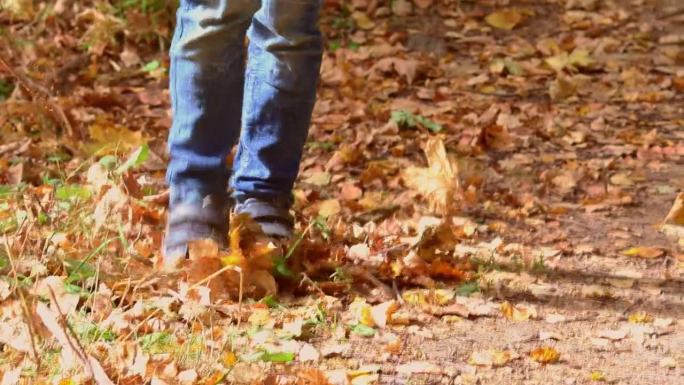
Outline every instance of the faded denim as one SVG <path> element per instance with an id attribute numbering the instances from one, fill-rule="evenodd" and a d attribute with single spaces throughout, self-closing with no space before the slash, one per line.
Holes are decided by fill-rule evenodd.
<path id="1" fill-rule="evenodd" d="M 171 190 L 171 203 L 199 203 L 208 195 L 227 192 L 228 179 L 237 199 L 250 197 L 290 199 L 311 117 L 319 74 L 323 44 L 318 24 L 321 0 L 181 0 L 177 15 L 177 24 L 171 48 L 170 87 L 174 117 L 169 139 L 170 162 L 167 175 Z M 226 158 L 237 141 L 238 148 L 232 171 L 226 167 Z M 245 58 L 245 35 L 249 41 Z"/>

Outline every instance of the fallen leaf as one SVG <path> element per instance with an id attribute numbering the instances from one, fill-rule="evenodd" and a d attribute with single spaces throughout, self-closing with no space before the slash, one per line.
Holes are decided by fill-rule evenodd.
<path id="1" fill-rule="evenodd" d="M 393 313 L 399 309 L 399 305 L 396 301 L 392 300 L 376 305 L 371 308 L 371 316 L 373 320 L 374 325 L 380 328 L 385 328 L 391 319 Z"/>
<path id="2" fill-rule="evenodd" d="M 439 374 L 443 373 L 443 368 L 436 364 L 426 361 L 414 361 L 400 365 L 398 365 L 395 369 L 397 373 L 406 375 L 417 374 Z"/>
<path id="3" fill-rule="evenodd" d="M 684 226 L 684 193 L 679 193 L 675 199 L 675 200 L 663 223 L 667 224 L 671 224 L 680 226 Z"/>
<path id="4" fill-rule="evenodd" d="M 549 323 L 559 323 L 566 322 L 567 318 L 563 315 L 559 314 L 549 314 L 545 317 L 545 321 Z"/>
<path id="5" fill-rule="evenodd" d="M 533 360 L 540 363 L 544 364 L 555 363 L 559 361 L 560 357 L 560 353 L 551 347 L 546 346 L 540 347 L 535 349 L 531 351 L 530 355 Z"/>
<path id="6" fill-rule="evenodd" d="M 433 0 L 413 0 L 414 4 L 419 8 L 424 9 L 428 8 L 433 4 Z"/>
<path id="7" fill-rule="evenodd" d="M 193 384 L 197 381 L 198 377 L 198 375 L 195 369 L 188 369 L 178 373 L 177 378 L 181 385 L 189 385 Z"/>
<path id="8" fill-rule="evenodd" d="M 602 330 L 597 333 L 598 337 L 600 337 L 615 341 L 618 340 L 624 339 L 629 333 L 628 329 L 623 327 L 623 328 L 615 330 Z"/>
<path id="9" fill-rule="evenodd" d="M 406 169 L 402 176 L 408 187 L 415 189 L 428 200 L 432 211 L 443 213 L 453 209 L 455 196 L 459 187 L 457 166 L 448 158 L 444 144 L 442 140 L 438 138 L 430 138 L 426 144 L 424 150 L 428 163 L 429 168 L 419 168 L 413 167 Z"/>
<path id="10" fill-rule="evenodd" d="M 511 30 L 513 29 L 523 21 L 523 14 L 520 10 L 514 9 L 506 9 L 491 13 L 485 17 L 485 21 L 490 25 L 498 29 Z"/>
<path id="11" fill-rule="evenodd" d="M 44 303 L 39 302 L 36 307 L 36 313 L 46 327 L 59 343 L 62 349 L 62 359 L 63 364 L 71 360 L 78 360 L 86 371 L 95 381 L 97 385 L 115 385 L 108 376 L 99 362 L 93 357 L 83 351 L 80 344 L 68 333 L 66 328 L 59 321 L 59 315 L 51 310 Z"/>
<path id="12" fill-rule="evenodd" d="M 506 301 L 507 302 L 502 303 L 500 308 L 503 315 L 510 320 L 519 321 L 526 321 L 532 318 L 536 317 L 537 313 L 535 308 L 531 306 L 515 306 L 510 303 Z"/>
<path id="13" fill-rule="evenodd" d="M 406 16 L 410 15 L 413 11 L 413 7 L 411 2 L 407 0 L 395 0 L 391 2 L 391 9 L 394 15 L 399 16 Z"/>
<path id="14" fill-rule="evenodd" d="M 304 362 L 319 362 L 321 354 L 319 352 L 314 346 L 308 343 L 305 343 L 300 350 L 298 356 L 299 361 Z"/>
<path id="15" fill-rule="evenodd" d="M 516 354 L 511 351 L 503 351 L 495 349 L 487 349 L 489 350 L 477 351 L 472 353 L 468 361 L 468 363 L 472 365 L 492 367 L 498 367 L 506 365 L 510 361 L 515 358 L 517 358 L 517 354 Z"/>
<path id="16" fill-rule="evenodd" d="M 644 324 L 653 322 L 653 316 L 652 316 L 647 313 L 643 311 L 638 311 L 640 312 L 636 312 L 629 315 L 628 320 L 630 323 L 637 324 Z"/>
<path id="17" fill-rule="evenodd" d="M 605 374 L 601 371 L 592 371 L 589 377 L 590 381 L 597 382 L 601 382 L 606 380 L 605 378 Z"/>
<path id="18" fill-rule="evenodd" d="M 318 209 L 318 215 L 324 218 L 328 218 L 335 215 L 340 213 L 341 209 L 341 205 L 338 199 L 329 199 L 324 201 L 319 204 Z"/>
<path id="19" fill-rule="evenodd" d="M 560 100 L 568 98 L 575 95 L 578 89 L 577 85 L 571 78 L 560 76 L 553 81 L 549 83 L 549 93 L 550 97 L 554 100 Z"/>
<path id="20" fill-rule="evenodd" d="M 21 366 L 17 366 L 16 368 L 4 372 L 0 385 L 15 385 L 19 383 L 21 372 L 23 368 Z"/>
<path id="21" fill-rule="evenodd" d="M 363 30 L 369 30 L 374 28 L 375 27 L 375 23 L 370 19 L 366 13 L 358 11 L 356 11 L 352 13 L 351 17 L 355 22 L 358 27 Z"/>
<path id="22" fill-rule="evenodd" d="M 677 361 L 672 357 L 665 357 L 659 361 L 659 366 L 665 368 L 672 369 L 677 367 Z"/>
<path id="23" fill-rule="evenodd" d="M 628 256 L 637 257 L 645 259 L 654 259 L 663 256 L 665 252 L 662 249 L 654 247 L 634 247 L 622 251 L 621 254 Z"/>
<path id="24" fill-rule="evenodd" d="M 312 174 L 307 178 L 302 181 L 305 183 L 312 184 L 312 185 L 321 187 L 326 186 L 331 182 L 332 176 L 330 173 L 324 171 L 320 171 Z"/>

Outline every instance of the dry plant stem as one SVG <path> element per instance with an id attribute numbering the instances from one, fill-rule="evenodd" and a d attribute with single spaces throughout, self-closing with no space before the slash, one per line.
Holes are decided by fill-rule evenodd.
<path id="1" fill-rule="evenodd" d="M 230 270 L 236 271 L 239 275 L 239 282 L 238 305 L 238 328 L 241 324 L 242 306 L 243 298 L 244 280 L 244 276 L 243 272 L 241 268 L 236 266 L 225 266 L 201 280 L 190 286 L 189 291 L 203 284 L 208 282 L 213 279 Z"/>
<path id="2" fill-rule="evenodd" d="M 30 95 L 34 99 L 38 100 L 40 106 L 45 109 L 48 114 L 63 128 L 69 137 L 74 137 L 74 130 L 65 113 L 58 104 L 51 100 L 53 97 L 48 90 L 43 87 L 36 84 L 32 81 L 16 71 L 3 59 L 0 56 L 0 65 L 13 77 L 17 80 L 20 84 Z"/>
<path id="3" fill-rule="evenodd" d="M 38 312 L 44 324 L 62 345 L 66 342 L 71 350 L 81 362 L 83 366 L 87 371 L 89 376 L 93 378 L 96 384 L 101 385 L 115 385 L 108 376 L 99 362 L 93 357 L 88 354 L 66 321 L 66 316 L 60 308 L 55 294 L 51 287 L 48 287 L 50 292 L 51 302 L 54 306 L 60 319 L 56 321 L 56 325 L 46 322 L 47 314 L 41 314 L 40 308 L 45 311 L 52 312 L 43 304 L 39 304 L 39 308 Z M 56 330 L 55 326 L 61 328 Z"/>
<path id="4" fill-rule="evenodd" d="M 314 281 L 305 273 L 301 273 L 302 277 L 302 279 L 299 284 L 300 286 L 306 283 L 313 287 L 322 297 L 326 296 L 325 292 L 320 288 L 318 284 Z"/>
<path id="5" fill-rule="evenodd" d="M 22 314 L 28 329 L 31 343 L 32 355 L 32 359 L 36 362 L 37 370 L 40 370 L 42 364 L 36 343 L 36 338 L 31 315 L 26 299 L 22 290 L 16 286 L 18 283 L 18 278 L 12 254 L 7 238 L 5 236 L 5 240 L 4 244 L 7 256 L 10 264 L 11 272 L 13 276 L 15 285 L 14 289 L 18 293 L 21 303 Z"/>
<path id="6" fill-rule="evenodd" d="M 132 335 L 138 331 L 143 324 L 149 320 L 154 316 L 160 311 L 160 309 L 156 309 L 151 313 L 144 319 L 140 322 L 125 336 L 117 341 L 118 343 L 122 343 L 128 340 Z"/>

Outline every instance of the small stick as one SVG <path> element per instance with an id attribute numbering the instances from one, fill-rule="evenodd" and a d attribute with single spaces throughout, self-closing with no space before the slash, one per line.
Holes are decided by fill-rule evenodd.
<path id="1" fill-rule="evenodd" d="M 40 86 L 37 85 L 27 78 L 13 69 L 5 60 L 0 57 L 0 63 L 10 75 L 17 79 L 21 86 L 30 94 L 32 98 L 37 99 L 42 103 L 41 105 L 57 122 L 65 130 L 69 136 L 74 137 L 74 130 L 65 113 L 58 104 L 51 100 L 53 98 L 49 91 Z"/>
<path id="2" fill-rule="evenodd" d="M 325 297 L 326 295 L 324 291 L 320 288 L 318 284 L 311 279 L 306 273 L 301 273 L 302 279 L 299 284 L 300 286 L 305 282 L 312 286 L 321 296 Z"/>

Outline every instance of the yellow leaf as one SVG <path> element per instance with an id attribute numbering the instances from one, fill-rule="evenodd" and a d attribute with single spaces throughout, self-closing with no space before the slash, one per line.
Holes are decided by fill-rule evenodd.
<path id="1" fill-rule="evenodd" d="M 473 365 L 493 367 L 498 367 L 506 365 L 511 359 L 518 356 L 510 351 L 503 351 L 495 349 L 489 349 L 482 351 L 477 351 L 472 353 L 468 361 L 469 364 Z"/>
<path id="2" fill-rule="evenodd" d="M 358 11 L 354 11 L 356 12 L 352 13 L 351 17 L 355 22 L 358 28 L 365 30 L 369 30 L 375 27 L 375 23 L 370 19 L 366 13 Z"/>
<path id="3" fill-rule="evenodd" d="M 447 155 L 443 141 L 438 138 L 432 138 L 427 141 L 424 151 L 428 162 L 428 168 L 420 168 L 412 167 L 405 170 L 403 174 L 403 178 L 408 187 L 415 189 L 422 195 L 427 198 L 430 207 L 433 211 L 442 213 L 453 208 L 454 198 L 459 186 L 458 179 L 458 169 L 455 163 L 452 162 Z"/>
<path id="4" fill-rule="evenodd" d="M 246 259 L 240 245 L 241 239 L 241 226 L 237 226 L 230 231 L 229 239 L 230 249 L 229 253 L 221 257 L 221 261 L 224 266 L 236 266 L 243 267 L 246 263 Z"/>
<path id="5" fill-rule="evenodd" d="M 228 352 L 227 352 L 221 357 L 221 361 L 223 365 L 227 367 L 231 367 L 235 365 L 237 361 L 237 357 L 234 352 L 230 351 Z"/>
<path id="6" fill-rule="evenodd" d="M 324 201 L 319 204 L 318 214 L 323 217 L 326 218 L 333 216 L 337 214 L 341 211 L 341 206 L 339 200 L 335 199 L 329 199 Z"/>
<path id="7" fill-rule="evenodd" d="M 605 376 L 603 372 L 599 371 L 592 371 L 590 375 L 590 380 L 594 382 L 600 382 L 605 381 Z"/>
<path id="8" fill-rule="evenodd" d="M 379 379 L 379 375 L 377 374 L 363 374 L 365 375 L 361 375 L 353 377 L 350 382 L 351 385 L 368 385 L 375 384 L 377 383 Z"/>
<path id="9" fill-rule="evenodd" d="M 441 306 L 446 304 L 453 300 L 455 296 L 455 292 L 453 290 L 437 289 L 432 293 L 432 298 L 434 303 Z"/>
<path id="10" fill-rule="evenodd" d="M 500 308 L 502 313 L 507 319 L 520 322 L 521 321 L 526 321 L 533 317 L 537 316 L 536 309 L 533 307 L 515 306 L 507 301 L 502 303 Z"/>
<path id="11" fill-rule="evenodd" d="M 359 323 L 369 327 L 375 326 L 375 322 L 372 315 L 372 310 L 370 305 L 363 298 L 357 297 L 350 305 L 350 310 L 356 323 Z"/>
<path id="12" fill-rule="evenodd" d="M 2 0 L 0 3 L 0 10 L 4 9 L 8 11 L 13 18 L 18 21 L 27 21 L 32 19 L 35 14 L 35 9 L 34 4 L 32 0 Z"/>
<path id="13" fill-rule="evenodd" d="M 251 325 L 257 327 L 266 325 L 271 319 L 270 314 L 268 309 L 264 309 L 256 308 L 251 314 L 248 319 Z"/>
<path id="14" fill-rule="evenodd" d="M 520 10 L 514 9 L 507 9 L 492 13 L 485 17 L 485 21 L 490 25 L 498 29 L 511 30 L 521 23 L 523 20 L 523 14 Z"/>
<path id="15" fill-rule="evenodd" d="M 124 127 L 107 122 L 92 124 L 88 129 L 92 143 L 86 145 L 86 149 L 90 152 L 107 153 L 116 151 L 123 152 L 128 152 L 141 146 L 145 140 L 144 139 L 141 131 L 131 131 Z"/>
<path id="16" fill-rule="evenodd" d="M 552 69 L 558 72 L 562 71 L 564 69 L 568 66 L 569 62 L 568 55 L 565 51 L 551 57 L 546 58 L 545 61 Z"/>
<path id="17" fill-rule="evenodd" d="M 589 66 L 595 61 L 591 58 L 589 50 L 577 48 L 569 54 L 566 52 L 561 52 L 545 59 L 546 64 L 557 72 L 563 71 L 564 69 L 575 70 Z"/>
<path id="18" fill-rule="evenodd" d="M 637 257 L 645 259 L 654 259 L 664 255 L 664 251 L 661 249 L 653 247 L 633 247 L 622 251 L 622 254 L 628 256 Z"/>
<path id="19" fill-rule="evenodd" d="M 533 360 L 543 364 L 554 363 L 558 362 L 560 358 L 560 353 L 551 347 L 545 346 L 541 347 L 535 349 L 531 351 L 530 355 Z"/>
<path id="20" fill-rule="evenodd" d="M 402 294 L 402 298 L 403 298 L 405 302 L 411 305 L 422 305 L 427 304 L 427 300 L 425 295 L 423 291 L 415 290 L 407 290 Z"/>
<path id="21" fill-rule="evenodd" d="M 642 324 L 649 323 L 653 321 L 653 317 L 647 313 L 643 311 L 633 313 L 628 317 L 628 321 L 631 323 L 638 324 Z"/>

